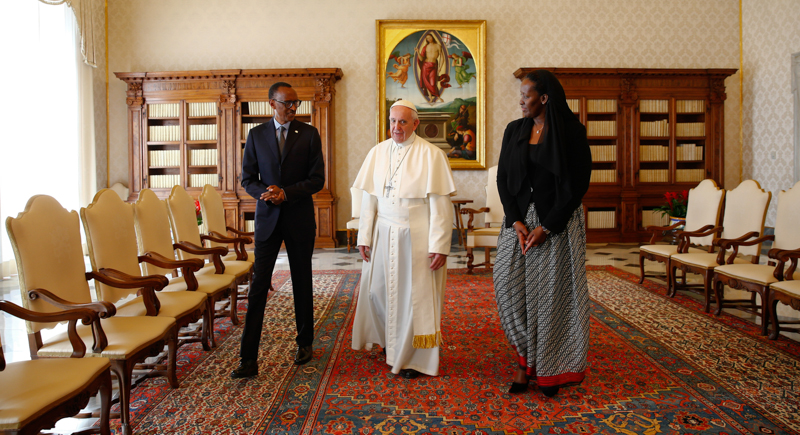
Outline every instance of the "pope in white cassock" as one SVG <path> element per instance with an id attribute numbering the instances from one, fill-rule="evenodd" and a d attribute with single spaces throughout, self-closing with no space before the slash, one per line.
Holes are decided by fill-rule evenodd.
<path id="1" fill-rule="evenodd" d="M 446 261 L 450 251 L 453 216 L 453 208 L 449 197 L 457 191 L 445 152 L 413 133 L 419 124 L 416 106 L 409 102 L 400 100 L 391 106 L 389 121 L 392 138 L 378 144 L 370 150 L 353 185 L 363 192 L 357 245 L 364 262 L 353 328 L 352 349 L 371 349 L 374 343 L 385 349 L 387 363 L 395 374 L 411 379 L 422 373 L 432 376 L 438 375 L 439 349 L 442 339 L 440 326 L 446 280 Z"/>

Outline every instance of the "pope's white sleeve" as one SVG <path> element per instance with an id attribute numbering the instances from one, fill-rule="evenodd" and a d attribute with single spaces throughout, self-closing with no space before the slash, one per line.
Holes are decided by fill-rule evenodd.
<path id="1" fill-rule="evenodd" d="M 359 219 L 359 223 L 357 243 L 358 246 L 366 246 L 371 247 L 374 225 L 377 214 L 378 201 L 376 197 L 363 190 L 362 193 L 362 204 Z"/>
<path id="2" fill-rule="evenodd" d="M 452 237 L 453 217 L 453 206 L 448 195 L 429 194 L 430 217 L 429 240 L 429 253 L 436 253 L 449 255 L 450 251 Z"/>

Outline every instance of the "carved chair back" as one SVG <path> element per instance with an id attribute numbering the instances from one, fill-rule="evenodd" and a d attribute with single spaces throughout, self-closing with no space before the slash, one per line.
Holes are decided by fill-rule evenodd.
<path id="1" fill-rule="evenodd" d="M 196 218 L 196 210 L 194 201 L 182 186 L 175 185 L 166 201 L 169 218 L 175 242 L 188 242 L 199 247 L 203 246 L 201 240 Z M 204 255 L 191 254 L 179 249 L 179 258 L 183 260 L 191 258 L 205 259 Z"/>
<path id="2" fill-rule="evenodd" d="M 102 189 L 95 196 L 92 203 L 80 210 L 84 231 L 86 237 L 92 269 L 96 271 L 103 269 L 114 269 L 133 276 L 141 276 L 141 271 L 138 260 L 138 251 L 134 223 L 134 214 L 133 205 L 125 202 L 113 191 L 109 189 Z M 136 295 L 137 289 L 126 289 L 113 287 L 96 281 L 95 288 L 98 299 L 114 303 Z"/>
<path id="3" fill-rule="evenodd" d="M 715 181 L 710 179 L 705 179 L 689 191 L 685 224 L 685 231 L 695 231 L 707 225 L 718 225 L 722 208 L 723 199 L 725 198 L 725 190 L 718 187 Z M 694 237 L 690 238 L 691 244 L 698 245 L 711 246 L 714 238 L 713 235 L 701 237 Z"/>
<path id="4" fill-rule="evenodd" d="M 154 252 L 162 255 L 167 258 L 175 259 L 174 250 L 172 244 L 172 237 L 167 207 L 165 201 L 160 200 L 151 189 L 142 189 L 134 206 L 134 220 L 138 245 L 140 256 L 146 252 Z M 146 275 L 165 275 L 173 273 L 173 270 L 162 268 L 149 263 L 142 263 L 143 270 Z"/>
<path id="5" fill-rule="evenodd" d="M 222 197 L 213 186 L 206 184 L 203 189 L 199 199 L 201 206 L 201 210 L 203 221 L 209 232 L 214 231 L 224 236 L 227 236 L 227 228 Z M 210 240 L 206 240 L 208 247 L 223 247 L 228 248 L 228 244 L 216 242 Z"/>
<path id="6" fill-rule="evenodd" d="M 17 264 L 21 299 L 24 308 L 41 313 L 60 311 L 57 307 L 40 299 L 31 300 L 28 296 L 29 290 L 46 289 L 62 299 L 77 303 L 88 303 L 92 301 L 90 289 L 86 277 L 80 231 L 80 220 L 77 212 L 64 209 L 54 198 L 44 195 L 36 195 L 29 199 L 24 210 L 15 218 L 7 217 L 6 226 Z M 41 330 L 53 328 L 57 323 L 26 322 L 27 333 L 38 335 Z"/>

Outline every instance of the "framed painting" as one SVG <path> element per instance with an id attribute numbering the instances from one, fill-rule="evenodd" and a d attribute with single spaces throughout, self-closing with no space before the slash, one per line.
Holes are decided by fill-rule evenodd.
<path id="1" fill-rule="evenodd" d="M 389 138 L 388 125 L 389 109 L 393 103 L 400 99 L 411 101 L 417 106 L 420 123 L 415 133 L 446 151 L 452 169 L 485 169 L 485 64 L 486 21 L 439 21 L 377 20 L 376 25 L 378 76 L 378 143 Z"/>

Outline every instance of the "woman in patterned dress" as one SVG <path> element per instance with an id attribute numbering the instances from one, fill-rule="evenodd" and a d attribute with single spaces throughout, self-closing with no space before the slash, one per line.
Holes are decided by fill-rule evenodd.
<path id="1" fill-rule="evenodd" d="M 585 269 L 585 228 L 582 199 L 589 186 L 591 170 L 591 155 L 585 128 L 568 106 L 563 88 L 556 77 L 549 71 L 539 70 L 528 74 L 521 83 L 521 106 L 523 117 L 508 124 L 505 131 L 498 165 L 497 186 L 506 215 L 499 239 L 494 279 L 496 301 L 503 329 L 517 356 L 514 363 L 517 368 L 509 393 L 520 393 L 527 390 L 529 381 L 534 380 L 545 395 L 552 398 L 562 386 L 580 383 L 586 374 L 589 336 L 588 290 Z"/>

